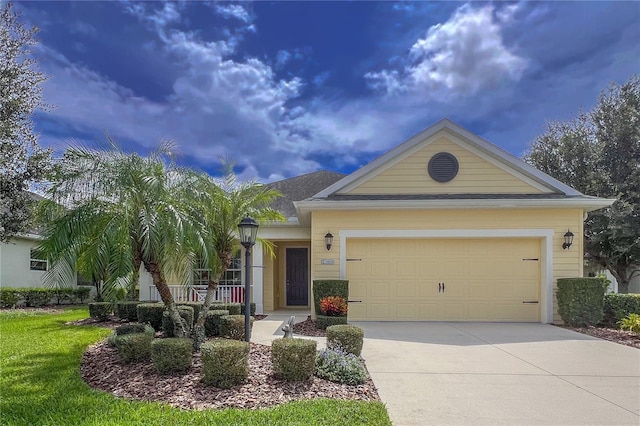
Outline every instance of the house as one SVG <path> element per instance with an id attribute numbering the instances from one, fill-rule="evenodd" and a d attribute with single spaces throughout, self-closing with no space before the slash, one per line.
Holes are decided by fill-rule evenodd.
<path id="1" fill-rule="evenodd" d="M 530 166 L 514 156 L 445 118 L 348 176 L 322 171 L 270 184 L 286 196 L 276 205 L 288 218 L 286 222 L 261 227 L 258 236 L 274 244 L 275 256 L 268 255 L 259 243 L 253 249 L 253 297 L 259 312 L 291 308 L 312 309 L 311 282 L 317 279 L 349 279 L 349 319 L 386 321 L 403 320 L 458 321 L 559 322 L 554 288 L 559 277 L 583 277 L 583 222 L 588 212 L 611 205 L 615 201 L 585 195 Z"/>
<path id="2" fill-rule="evenodd" d="M 38 245 L 42 238 L 37 229 L 31 229 L 27 232 L 14 237 L 7 243 L 0 243 L 0 287 L 45 287 L 43 278 L 48 268 L 48 264 L 45 259 L 41 259 L 35 254 L 34 250 Z M 43 197 L 29 191 L 29 195 L 33 201 L 40 201 Z M 63 284 L 63 286 L 76 286 L 77 282 Z"/>

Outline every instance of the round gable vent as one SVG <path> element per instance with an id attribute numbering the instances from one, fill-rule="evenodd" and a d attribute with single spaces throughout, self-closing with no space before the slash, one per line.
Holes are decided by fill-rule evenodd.
<path id="1" fill-rule="evenodd" d="M 430 160 L 428 164 L 428 172 L 431 178 L 438 182 L 442 183 L 450 181 L 457 175 L 459 169 L 459 165 L 456 157 L 449 153 L 445 152 L 441 152 L 434 155 Z"/>

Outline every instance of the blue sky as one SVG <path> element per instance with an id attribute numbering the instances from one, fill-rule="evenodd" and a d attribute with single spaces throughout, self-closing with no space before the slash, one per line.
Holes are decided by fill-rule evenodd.
<path id="1" fill-rule="evenodd" d="M 398 2 L 244 2 L 224 3 L 188 1 L 176 3 L 112 2 L 17 2 L 23 21 L 40 27 L 38 55 L 41 70 L 52 77 L 44 87 L 45 101 L 57 107 L 36 117 L 41 144 L 60 150 L 71 140 L 94 144 L 104 140 L 105 131 L 129 150 L 145 153 L 163 139 L 173 139 L 179 144 L 183 163 L 216 174 L 220 156 L 235 160 L 240 177 L 270 181 L 322 169 L 350 173 L 445 116 L 519 157 L 548 120 L 565 120 L 593 106 L 600 91 L 613 81 L 623 83 L 640 70 L 640 2 Z"/>

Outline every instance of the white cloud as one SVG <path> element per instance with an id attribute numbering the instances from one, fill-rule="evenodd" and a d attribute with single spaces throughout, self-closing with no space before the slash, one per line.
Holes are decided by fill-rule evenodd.
<path id="1" fill-rule="evenodd" d="M 276 60 L 275 67 L 278 68 L 283 68 L 289 61 L 293 56 L 289 51 L 285 50 L 280 50 L 276 55 Z"/>
<path id="2" fill-rule="evenodd" d="M 499 85 L 504 79 L 518 80 L 527 66 L 527 61 L 514 53 L 505 45 L 502 35 L 503 28 L 501 24 L 511 22 L 517 9 L 513 6 L 507 6 L 497 11 L 501 19 L 495 20 L 493 6 L 486 6 L 479 8 L 466 4 L 457 9 L 446 23 L 431 26 L 424 38 L 417 40 L 410 49 L 405 60 L 407 64 L 402 71 L 384 69 L 380 71 L 367 73 L 365 77 L 372 88 L 378 90 L 382 89 L 389 94 L 401 92 L 419 92 L 424 95 L 450 96 L 475 93 L 482 89 Z"/>
<path id="3" fill-rule="evenodd" d="M 243 6 L 235 4 L 224 5 L 220 5 L 216 4 L 215 8 L 216 12 L 222 16 L 227 19 L 234 18 L 239 20 L 245 23 L 250 23 L 252 20 L 248 12 Z"/>

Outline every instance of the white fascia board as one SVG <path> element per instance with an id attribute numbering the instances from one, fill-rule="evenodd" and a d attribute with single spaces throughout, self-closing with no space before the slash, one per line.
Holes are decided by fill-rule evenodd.
<path id="1" fill-rule="evenodd" d="M 416 209 L 464 209 L 487 208 L 495 209 L 506 208 L 512 209 L 527 208 L 581 208 L 587 211 L 591 211 L 610 206 L 617 199 L 591 198 L 565 198 L 563 199 L 449 199 L 427 200 L 344 200 L 338 201 L 316 200 L 303 201 L 296 204 L 299 214 L 304 214 L 313 210 L 352 210 L 375 209 L 389 210 Z"/>
<path id="2" fill-rule="evenodd" d="M 30 233 L 22 233 L 14 236 L 14 238 L 17 238 L 31 240 L 40 241 L 44 239 L 42 235 Z"/>

